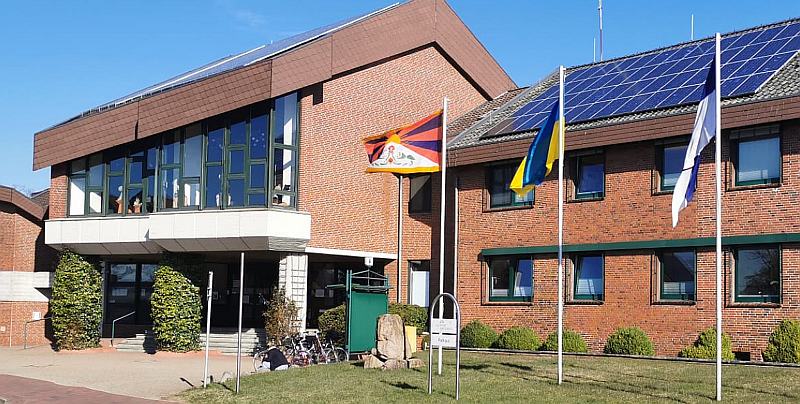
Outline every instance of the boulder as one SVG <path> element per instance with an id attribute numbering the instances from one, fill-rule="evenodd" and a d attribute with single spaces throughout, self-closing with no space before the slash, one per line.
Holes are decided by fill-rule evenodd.
<path id="1" fill-rule="evenodd" d="M 421 368 L 425 366 L 425 364 L 421 359 L 415 358 L 411 358 L 406 361 L 407 363 L 407 367 L 412 369 L 417 368 Z"/>
<path id="2" fill-rule="evenodd" d="M 399 315 L 386 314 L 379 316 L 377 326 L 377 345 L 378 357 L 382 359 L 405 359 L 406 345 L 403 321 Z"/>
<path id="3" fill-rule="evenodd" d="M 386 370 L 402 369 L 407 368 L 408 364 L 405 360 L 389 359 L 383 365 Z"/>
<path id="4" fill-rule="evenodd" d="M 379 368 L 383 368 L 384 364 L 379 358 L 373 355 L 368 355 L 364 360 L 364 368 L 366 369 Z"/>

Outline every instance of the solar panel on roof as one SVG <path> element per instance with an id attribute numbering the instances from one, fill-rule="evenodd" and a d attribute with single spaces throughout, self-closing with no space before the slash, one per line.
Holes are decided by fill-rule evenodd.
<path id="1" fill-rule="evenodd" d="M 694 42 L 678 47 L 579 68 L 569 71 L 565 79 L 565 118 L 568 123 L 575 123 L 660 108 L 670 107 L 698 102 L 702 94 L 702 88 L 714 54 L 713 38 L 702 42 Z M 722 38 L 721 67 L 722 97 L 728 97 L 752 94 L 771 77 L 800 50 L 800 22 L 794 21 L 787 24 L 761 28 L 749 32 L 727 35 Z M 513 114 L 490 129 L 487 136 L 533 130 L 541 125 L 550 109 L 558 98 L 556 83 Z"/>

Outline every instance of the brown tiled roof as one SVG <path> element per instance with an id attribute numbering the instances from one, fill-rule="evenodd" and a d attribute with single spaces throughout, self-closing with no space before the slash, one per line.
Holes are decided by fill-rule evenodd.
<path id="1" fill-rule="evenodd" d="M 32 216 L 37 220 L 41 220 L 44 216 L 46 209 L 39 203 L 26 196 L 15 189 L 10 187 L 0 185 L 0 202 L 8 203 L 22 210 Z"/>
<path id="2" fill-rule="evenodd" d="M 516 88 L 502 94 L 497 97 L 482 104 L 470 111 L 464 114 L 448 124 L 448 133 L 452 135 L 456 135 L 460 134 L 480 120 L 495 112 L 496 110 L 514 97 L 521 93 L 526 88 Z M 458 141 L 457 137 L 452 139 L 449 143 Z"/>

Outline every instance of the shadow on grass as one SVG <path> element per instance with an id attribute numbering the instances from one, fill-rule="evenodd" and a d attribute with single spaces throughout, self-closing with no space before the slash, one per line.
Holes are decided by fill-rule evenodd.
<path id="1" fill-rule="evenodd" d="M 569 375 L 564 382 L 579 385 L 584 384 L 593 386 L 597 388 L 617 392 L 621 392 L 663 400 L 669 400 L 682 403 L 687 403 L 689 402 L 679 398 L 645 392 L 648 391 L 665 391 L 652 385 L 643 386 L 614 380 L 605 380 L 593 378 L 587 376 L 575 375 Z M 698 393 L 699 396 L 713 401 L 714 397 L 704 394 Z M 585 383 L 574 383 L 568 379 L 577 379 L 585 381 Z"/>
<path id="2" fill-rule="evenodd" d="M 408 384 L 409 383 L 401 382 L 393 382 L 381 381 L 384 383 L 396 388 L 404 390 L 422 390 L 420 387 Z"/>
<path id="3" fill-rule="evenodd" d="M 491 367 L 490 365 L 482 364 L 461 364 L 461 368 L 463 369 L 480 371 Z"/>

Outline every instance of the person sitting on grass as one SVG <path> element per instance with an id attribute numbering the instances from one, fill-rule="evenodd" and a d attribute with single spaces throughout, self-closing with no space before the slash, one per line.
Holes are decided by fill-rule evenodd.
<path id="1" fill-rule="evenodd" d="M 286 357 L 280 350 L 275 347 L 273 347 L 268 350 L 266 355 L 263 360 L 261 365 L 258 370 L 260 372 L 276 371 L 285 370 L 289 368 L 289 364 Z"/>

